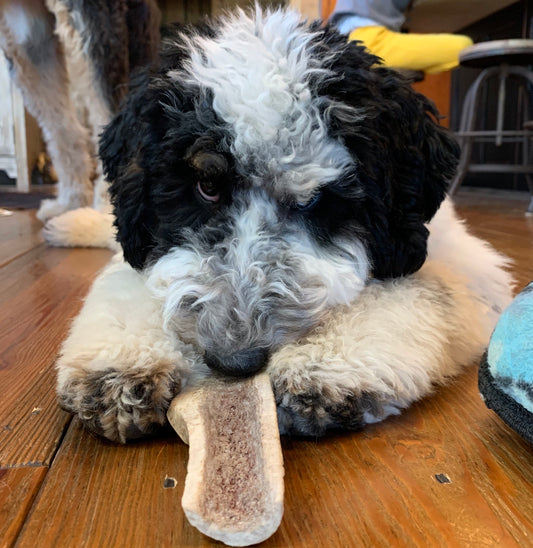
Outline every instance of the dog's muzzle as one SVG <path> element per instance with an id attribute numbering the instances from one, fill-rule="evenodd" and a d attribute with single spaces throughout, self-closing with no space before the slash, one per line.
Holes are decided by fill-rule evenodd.
<path id="1" fill-rule="evenodd" d="M 267 348 L 254 348 L 239 351 L 226 356 L 220 356 L 207 352 L 205 353 L 204 358 L 207 365 L 212 369 L 224 374 L 234 376 L 243 377 L 251 375 L 257 372 L 265 366 L 268 360 L 269 354 Z"/>
<path id="2" fill-rule="evenodd" d="M 162 302 L 165 328 L 187 344 L 194 344 L 203 355 L 208 367 L 223 374 L 234 376 L 244 376 L 254 374 L 266 365 L 270 354 L 286 344 L 293 343 L 316 326 L 330 307 L 350 302 L 361 290 L 367 277 L 368 263 L 363 245 L 358 242 L 337 242 L 329 249 L 315 243 L 301 221 L 293 219 L 262 190 L 254 189 L 236 200 L 221 218 L 213 220 L 224 228 L 219 239 L 213 243 L 208 236 L 215 230 L 211 224 L 198 231 L 183 230 L 183 242 L 169 251 L 152 265 L 148 274 L 148 287 Z"/>

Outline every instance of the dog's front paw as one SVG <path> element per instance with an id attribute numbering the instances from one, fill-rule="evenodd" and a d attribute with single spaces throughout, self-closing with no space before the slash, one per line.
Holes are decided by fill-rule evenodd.
<path id="1" fill-rule="evenodd" d="M 320 436 L 331 430 L 340 429 L 356 431 L 369 424 L 378 422 L 391 415 L 398 415 L 407 404 L 401 398 L 401 393 L 392 389 L 380 373 L 381 369 L 375 366 L 371 360 L 360 362 L 356 360 L 349 360 L 335 350 L 340 344 L 336 346 L 329 343 L 327 339 L 317 332 L 315 341 L 304 341 L 296 345 L 287 345 L 272 356 L 268 369 L 277 405 L 279 427 L 282 434 L 313 436 Z"/>
<path id="2" fill-rule="evenodd" d="M 154 434 L 166 423 L 166 412 L 171 400 L 181 389 L 182 382 L 180 368 L 167 366 L 157 369 L 135 369 L 121 370 L 110 368 L 99 371 L 90 371 L 76 370 L 66 379 L 58 389 L 60 406 L 67 411 L 77 415 L 87 428 L 98 435 L 113 441 L 125 443 L 126 441 Z"/>
<path id="3" fill-rule="evenodd" d="M 282 434 L 313 436 L 323 436 L 328 430 L 335 429 L 360 430 L 366 423 L 373 422 L 370 418 L 377 414 L 379 405 L 375 398 L 370 394 L 357 394 L 348 392 L 342 393 L 336 390 L 331 390 L 322 385 L 310 383 L 306 386 L 296 387 L 285 379 L 275 379 L 273 383 L 274 392 L 277 406 L 279 427 Z"/>

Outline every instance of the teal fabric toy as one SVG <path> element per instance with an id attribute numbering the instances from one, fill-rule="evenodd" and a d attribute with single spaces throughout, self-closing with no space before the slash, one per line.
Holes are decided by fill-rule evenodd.
<path id="1" fill-rule="evenodd" d="M 502 314 L 492 335 L 488 348 L 483 357 L 479 372 L 479 389 L 487 406 L 494 411 L 512 428 L 528 441 L 533 444 L 533 281 L 522 292 L 517 295 L 511 304 Z"/>

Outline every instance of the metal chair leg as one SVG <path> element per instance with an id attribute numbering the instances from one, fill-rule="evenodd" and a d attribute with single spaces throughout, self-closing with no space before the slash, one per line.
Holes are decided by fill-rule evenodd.
<path id="1" fill-rule="evenodd" d="M 472 84 L 468 90 L 464 100 L 460 126 L 458 134 L 458 140 L 461 147 L 461 157 L 456 174 L 448 190 L 448 195 L 453 196 L 460 186 L 466 175 L 470 162 L 472 150 L 473 138 L 462 134 L 473 131 L 476 123 L 477 115 L 477 105 L 480 92 L 485 81 L 499 72 L 499 67 L 490 67 L 483 70 Z"/>
<path id="2" fill-rule="evenodd" d="M 468 165 L 469 167 L 472 151 L 472 138 L 468 137 L 464 137 L 463 142 L 461 148 L 461 155 L 459 163 L 457 169 L 456 174 L 450 185 L 448 189 L 448 195 L 453 196 L 458 189 L 462 183 L 468 171 Z"/>
<path id="3" fill-rule="evenodd" d="M 533 180 L 531 176 L 532 175 L 526 174 L 526 179 L 529 189 L 531 197 L 529 205 L 526 211 L 526 215 L 533 215 Z"/>
<path id="4" fill-rule="evenodd" d="M 498 98 L 497 107 L 496 138 L 495 142 L 496 146 L 501 146 L 503 141 L 503 126 L 505 106 L 506 86 L 506 82 L 508 75 L 507 65 L 501 65 L 501 69 L 499 75 L 499 79 Z"/>
<path id="5" fill-rule="evenodd" d="M 529 216 L 533 216 L 533 197 L 532 195 L 530 202 L 530 203 L 526 211 L 526 215 Z"/>

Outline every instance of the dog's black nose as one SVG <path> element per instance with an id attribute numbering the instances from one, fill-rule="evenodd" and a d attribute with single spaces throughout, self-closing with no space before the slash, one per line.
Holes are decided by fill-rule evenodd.
<path id="1" fill-rule="evenodd" d="M 242 377 L 251 375 L 257 372 L 266 364 L 269 355 L 267 349 L 263 348 L 253 348 L 239 351 L 230 355 L 224 356 L 220 356 L 207 352 L 204 357 L 207 365 L 211 368 L 222 373 L 233 376 L 238 376 Z"/>

